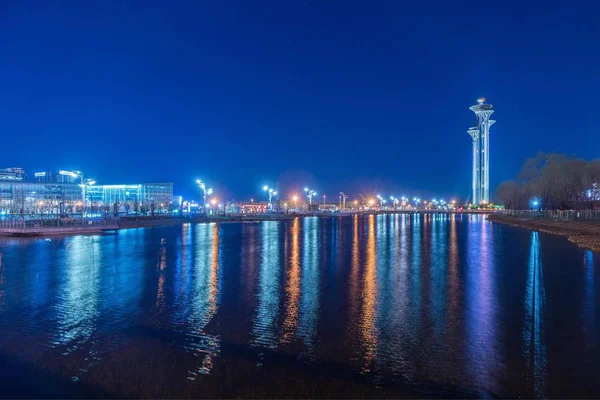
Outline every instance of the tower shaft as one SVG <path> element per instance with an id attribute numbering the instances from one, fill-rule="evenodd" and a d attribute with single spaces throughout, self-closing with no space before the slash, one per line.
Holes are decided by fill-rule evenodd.
<path id="1" fill-rule="evenodd" d="M 490 128 L 494 121 L 489 118 L 495 112 L 492 110 L 493 106 L 485 103 L 485 98 L 478 99 L 478 104 L 469 108 L 477 115 L 477 126 L 469 129 L 468 132 L 473 141 L 472 188 L 472 198 L 473 204 L 489 203 L 490 199 L 489 191 L 490 179 L 490 146 L 489 142 Z"/>

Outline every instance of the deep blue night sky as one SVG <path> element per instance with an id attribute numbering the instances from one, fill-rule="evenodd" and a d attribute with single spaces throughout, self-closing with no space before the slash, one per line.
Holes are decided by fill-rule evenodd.
<path id="1" fill-rule="evenodd" d="M 471 141 L 465 130 L 475 123 L 475 115 L 467 108 L 483 95 L 496 107 L 491 139 L 491 187 L 516 175 L 524 159 L 540 150 L 573 153 L 588 159 L 598 157 L 599 115 L 595 104 L 600 85 L 600 7 L 592 2 L 471 2 L 331 1 L 299 0 L 257 1 L 123 2 L 4 1 L 0 15 L 0 94 L 1 167 L 22 166 L 29 172 L 62 168 L 80 169 L 103 183 L 132 183 L 140 181 L 175 181 L 177 193 L 194 194 L 193 180 L 199 176 L 212 183 L 221 194 L 238 197 L 259 196 L 262 184 L 279 182 L 284 195 L 305 184 L 333 196 L 339 191 L 367 193 L 441 195 L 466 199 L 470 190 Z"/>

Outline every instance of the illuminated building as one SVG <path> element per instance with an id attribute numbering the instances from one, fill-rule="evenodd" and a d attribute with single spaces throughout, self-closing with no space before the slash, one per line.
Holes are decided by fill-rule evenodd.
<path id="1" fill-rule="evenodd" d="M 34 172 L 34 181 L 41 183 L 75 183 L 80 179 L 76 175 L 63 173 L 61 175 L 61 171 L 55 171 L 57 172 L 49 171 L 45 171 L 41 172 Z"/>
<path id="2" fill-rule="evenodd" d="M 173 211 L 173 183 L 157 183 L 106 185 L 96 185 L 94 180 L 86 180 L 85 192 L 82 188 L 81 179 L 62 173 L 38 172 L 34 174 L 36 182 L 29 182 L 11 178 L 0 179 L 0 214 L 4 215 L 9 214 L 73 214 L 82 212 L 119 214 L 140 213 L 144 214 L 153 213 L 165 213 Z"/>
<path id="3" fill-rule="evenodd" d="M 105 207 L 110 207 L 111 211 L 115 211 L 119 213 L 144 213 L 156 211 L 161 213 L 170 212 L 173 205 L 173 183 L 147 183 L 145 184 L 95 185 L 87 187 L 87 199 L 92 209 Z"/>
<path id="4" fill-rule="evenodd" d="M 0 181 L 0 214 L 20 214 L 53 213 L 76 212 L 76 209 L 82 207 L 82 192 L 80 186 L 76 184 L 66 183 L 41 183 L 17 181 Z"/>
<path id="5" fill-rule="evenodd" d="M 481 98 L 477 100 L 478 104 L 470 107 L 470 110 L 476 114 L 477 118 L 477 126 L 469 128 L 468 133 L 472 139 L 472 155 L 473 159 L 472 166 L 472 204 L 489 203 L 489 140 L 490 128 L 496 121 L 489 119 L 494 112 L 492 105 L 485 103 L 486 98 Z"/>
<path id="6" fill-rule="evenodd" d="M 15 167 L 11 168 L 0 169 L 0 180 L 23 180 L 25 176 L 25 172 L 22 168 L 18 168 Z"/>
<path id="7" fill-rule="evenodd" d="M 244 203 L 236 203 L 232 208 L 235 213 L 249 214 L 262 213 L 267 213 L 269 210 L 269 202 L 246 202 Z"/>

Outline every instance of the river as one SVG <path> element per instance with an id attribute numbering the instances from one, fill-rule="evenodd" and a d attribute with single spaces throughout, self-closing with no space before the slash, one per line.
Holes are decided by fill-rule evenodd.
<path id="1" fill-rule="evenodd" d="M 482 215 L 406 215 L 398 214 L 325 218 L 307 217 L 284 222 L 202 224 L 122 230 L 113 234 L 45 239 L 1 239 L 0 244 L 0 385 L 3 397 L 449 397 L 598 397 L 600 393 L 600 316 L 600 255 L 574 246 L 566 238 L 488 222 Z"/>

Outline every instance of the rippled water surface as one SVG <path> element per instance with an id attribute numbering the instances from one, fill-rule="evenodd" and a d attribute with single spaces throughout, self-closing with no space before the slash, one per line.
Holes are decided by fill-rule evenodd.
<path id="1" fill-rule="evenodd" d="M 4 240 L 0 242 L 0 385 L 3 397 L 107 397 L 326 397 L 445 396 L 600 397 L 599 274 L 600 255 L 573 246 L 564 238 L 490 223 L 480 216 L 364 216 L 237 224 L 203 224 L 161 228 L 123 230 L 113 235 L 29 240 Z"/>

